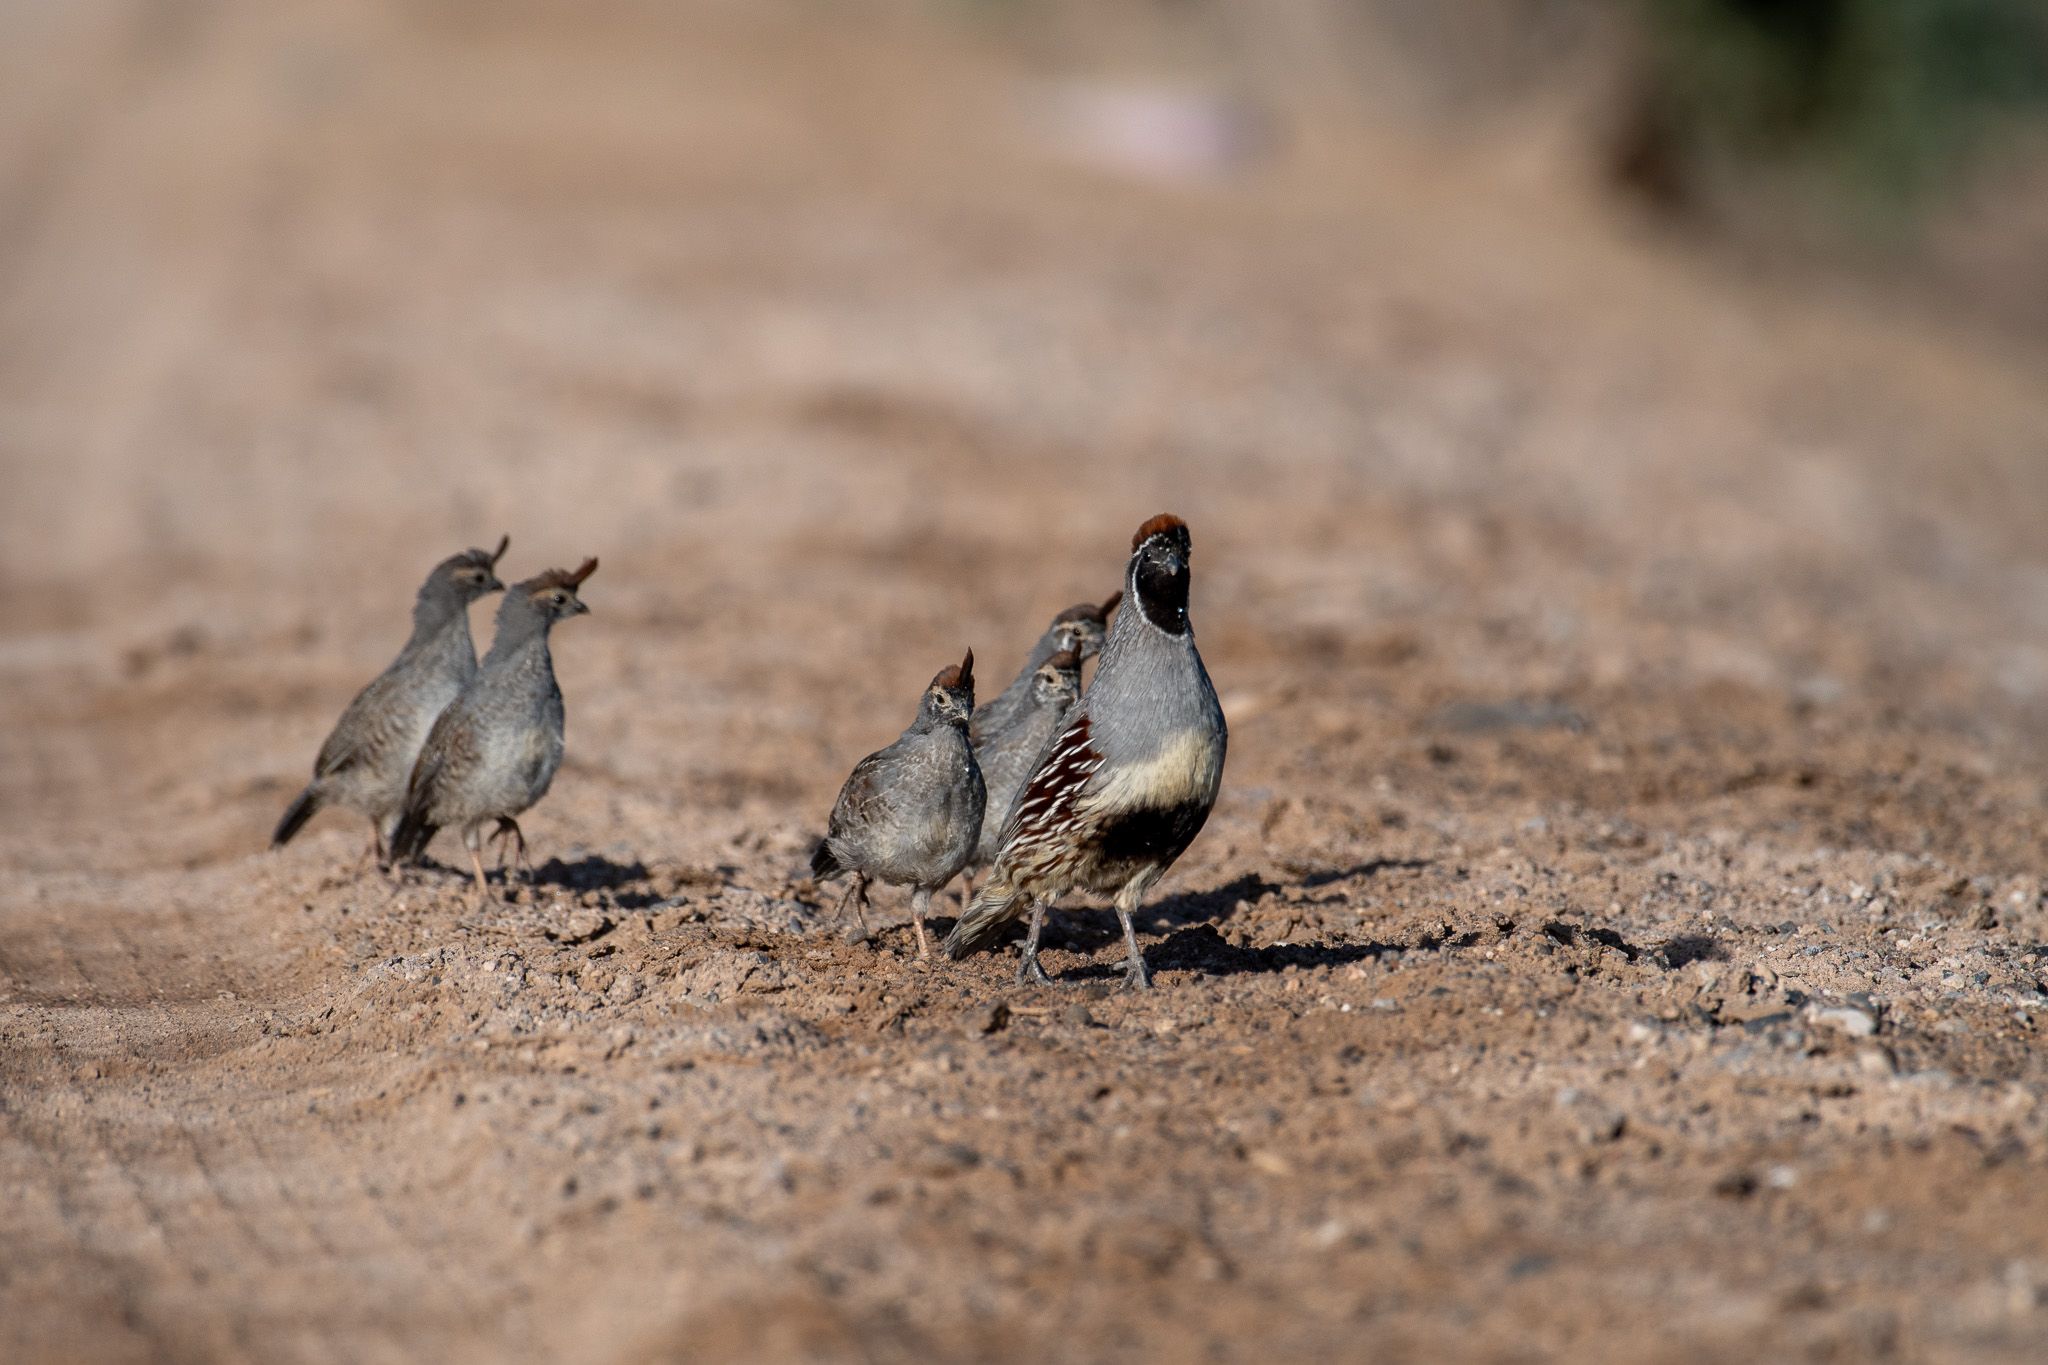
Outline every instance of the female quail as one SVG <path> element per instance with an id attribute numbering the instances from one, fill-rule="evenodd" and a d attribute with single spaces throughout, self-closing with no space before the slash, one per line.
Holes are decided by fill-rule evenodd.
<path id="1" fill-rule="evenodd" d="M 1106 622 L 1123 597 L 1121 590 L 1099 605 L 1081 603 L 1059 613 L 1039 638 L 1018 674 L 998 696 L 974 711 L 969 733 L 979 753 L 992 736 L 999 736 L 1015 722 L 1019 714 L 1032 710 L 1033 681 L 1039 669 L 1056 654 L 1071 650 L 1082 664 L 1099 652 L 1106 633 Z M 996 807 L 989 817 L 999 823 L 1007 811 Z"/>
<path id="2" fill-rule="evenodd" d="M 496 838 L 510 834 L 523 861 L 525 842 L 515 819 L 544 796 L 563 759 L 565 712 L 549 649 L 549 632 L 558 621 L 589 612 L 577 591 L 598 565 L 593 557 L 573 573 L 553 569 L 513 586 L 500 609 L 493 643 L 474 678 L 434 723 L 411 776 L 404 810 L 392 842 L 395 858 L 418 859 L 440 827 L 457 826 L 471 858 L 479 899 L 488 894 L 480 856 L 480 829 L 487 820 L 497 822 Z"/>
<path id="3" fill-rule="evenodd" d="M 505 536 L 494 553 L 473 548 L 438 563 L 416 595 L 412 635 L 395 660 L 353 699 L 318 752 L 313 779 L 288 808 L 273 832 L 272 847 L 285 845 L 319 809 L 332 804 L 356 811 L 372 824 L 371 853 L 383 862 L 387 836 L 403 808 L 409 776 L 434 720 L 478 671 L 466 609 L 473 600 L 504 587 L 493 571 L 510 542 Z"/>
<path id="4" fill-rule="evenodd" d="M 1024 705 L 1012 712 L 1009 722 L 999 730 L 986 733 L 975 742 L 975 754 L 987 787 L 986 808 L 971 865 L 984 867 L 995 858 L 1006 817 L 1045 747 L 1080 694 L 1080 657 L 1073 649 L 1064 649 L 1052 655 L 1032 674 Z"/>
<path id="5" fill-rule="evenodd" d="M 812 874 L 822 881 L 849 872 L 854 880 L 840 907 L 851 901 L 865 929 L 866 884 L 870 879 L 913 887 L 912 907 L 920 959 L 929 957 L 924 921 L 933 894 L 962 870 L 972 853 L 983 818 L 987 790 L 966 731 L 973 711 L 972 650 L 959 666 L 943 669 L 926 688 L 917 717 L 896 742 L 860 760 L 841 789 L 830 817 L 827 834 L 812 857 Z"/>

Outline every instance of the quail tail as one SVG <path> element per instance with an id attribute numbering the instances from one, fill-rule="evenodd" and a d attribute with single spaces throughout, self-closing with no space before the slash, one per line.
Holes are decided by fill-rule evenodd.
<path id="1" fill-rule="evenodd" d="M 960 916 L 945 942 L 944 949 L 949 958 L 957 960 L 992 947 L 1007 924 L 1019 917 L 1029 908 L 1029 897 L 1001 877 L 991 877 Z"/>
<path id="2" fill-rule="evenodd" d="M 847 870 L 832 850 L 829 840 L 821 840 L 812 856 L 810 864 L 814 878 L 822 880 L 835 876 Z"/>
<path id="3" fill-rule="evenodd" d="M 282 846 L 291 840 L 320 808 L 323 802 L 315 788 L 309 785 L 294 801 L 284 813 L 273 833 L 271 844 L 273 848 Z"/>

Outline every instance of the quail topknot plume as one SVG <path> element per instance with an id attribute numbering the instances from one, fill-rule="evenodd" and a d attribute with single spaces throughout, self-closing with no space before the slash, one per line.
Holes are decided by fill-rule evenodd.
<path id="1" fill-rule="evenodd" d="M 922 697 L 917 717 L 894 743 L 860 760 L 842 787 L 830 816 L 828 831 L 812 858 L 813 875 L 823 881 L 847 872 L 854 879 L 840 906 L 852 903 L 865 929 L 866 887 L 869 879 L 912 887 L 912 909 L 920 959 L 929 956 L 924 923 L 932 896 L 962 870 L 972 853 L 983 818 L 987 792 L 967 732 L 973 709 L 973 655 L 970 649 L 960 665 L 947 667 L 934 677 Z"/>
<path id="2" fill-rule="evenodd" d="M 440 827 L 456 826 L 470 855 L 480 901 L 489 894 L 480 856 L 480 829 L 487 820 L 498 824 L 492 838 L 510 836 L 523 863 L 526 842 L 515 818 L 545 796 L 564 753 L 565 712 L 549 649 L 549 632 L 557 622 L 589 611 L 577 591 L 598 566 L 593 557 L 573 573 L 555 568 L 511 587 L 500 609 L 493 643 L 476 674 L 434 724 L 414 768 L 392 848 L 395 858 L 417 860 Z"/>
<path id="3" fill-rule="evenodd" d="M 273 848 L 289 842 L 318 810 L 331 805 L 353 810 L 369 819 L 373 831 L 369 853 L 383 862 L 389 837 L 403 807 L 410 775 L 435 719 L 478 672 L 467 612 L 470 602 L 504 587 L 493 570 L 510 543 L 504 536 L 494 553 L 472 548 L 438 563 L 417 592 L 411 636 L 395 660 L 352 699 L 318 753 L 312 780 L 285 811 L 272 836 Z"/>
<path id="4" fill-rule="evenodd" d="M 945 948 L 954 959 L 994 945 L 1004 925 L 1029 911 L 1031 922 L 1017 979 L 1047 981 L 1036 954 L 1047 903 L 1074 889 L 1112 896 L 1127 947 L 1126 987 L 1150 986 L 1131 915 L 1148 890 L 1191 843 L 1206 821 L 1220 786 L 1228 739 L 1224 717 L 1197 649 L 1188 615 L 1191 537 L 1180 518 L 1161 514 L 1139 526 L 1126 572 L 1126 607 L 1116 615 L 1092 683 L 1044 752 L 1007 818 L 991 873 L 948 937 Z"/>
<path id="5" fill-rule="evenodd" d="M 1006 725 L 983 733 L 975 742 L 975 753 L 988 789 L 986 808 L 971 865 L 988 865 L 999 851 L 1001 834 L 1011 808 L 1049 740 L 1081 693 L 1081 656 L 1073 649 L 1061 649 L 1032 672 L 1023 705 L 1012 711 Z"/>

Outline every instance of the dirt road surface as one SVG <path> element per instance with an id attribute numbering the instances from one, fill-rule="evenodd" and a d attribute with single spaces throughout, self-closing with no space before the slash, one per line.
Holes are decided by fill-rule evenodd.
<path id="1" fill-rule="evenodd" d="M 1541 127 L 1460 140 L 1331 108 L 1316 81 L 1274 94 L 1284 138 L 1215 179 L 1131 176 L 1076 152 L 1034 112 L 1064 50 L 930 9 L 847 18 L 816 6 L 9 6 L 0 57 L 0 1058 L 0 1359 L 42 1360 L 2033 1360 L 2048 1337 L 2048 908 L 2043 846 L 2048 702 L 2048 395 L 2042 356 L 1835 286 L 1754 282 L 1604 206 Z M 848 766 L 902 728 L 925 679 L 968 644 L 997 686 L 1053 611 L 1115 587 L 1132 526 L 1166 508 L 1195 527 L 1197 630 L 1233 730 L 1222 801 L 1141 922 L 1158 991 L 1114 994 L 1121 947 L 1106 909 L 1057 916 L 1046 961 L 1069 989 L 1013 988 L 1014 953 L 923 967 L 894 896 L 876 944 L 849 944 L 801 867 Z M 603 558 L 555 652 L 570 716 L 567 766 L 529 819 L 538 884 L 479 911 L 451 870 L 392 885 L 351 871 L 363 832 L 332 814 L 279 854 L 263 844 L 336 713 L 401 640 L 410 593 L 432 561 L 506 532 L 514 571 Z"/>

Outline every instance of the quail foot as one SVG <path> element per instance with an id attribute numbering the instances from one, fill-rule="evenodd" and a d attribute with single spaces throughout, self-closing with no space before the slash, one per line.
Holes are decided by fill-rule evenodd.
<path id="1" fill-rule="evenodd" d="M 812 874 L 821 881 L 849 873 L 853 880 L 840 906 L 852 904 L 865 929 L 866 888 L 870 880 L 910 887 L 919 958 L 929 957 L 924 921 L 933 895 L 962 870 L 973 851 L 986 805 L 986 787 L 967 733 L 973 706 L 973 655 L 970 649 L 960 665 L 947 667 L 930 681 L 913 722 L 894 743 L 860 760 L 842 787 L 830 816 L 827 834 L 812 857 Z"/>

